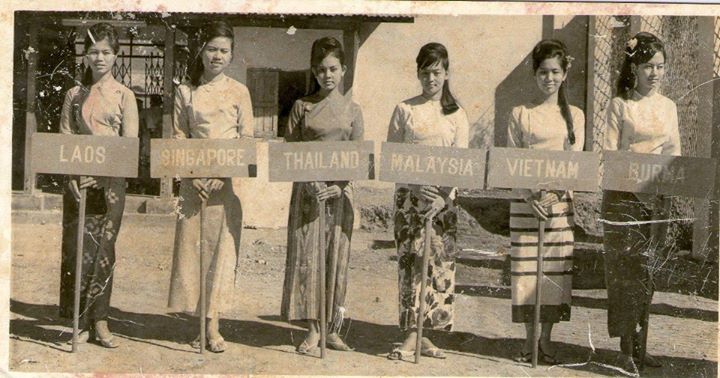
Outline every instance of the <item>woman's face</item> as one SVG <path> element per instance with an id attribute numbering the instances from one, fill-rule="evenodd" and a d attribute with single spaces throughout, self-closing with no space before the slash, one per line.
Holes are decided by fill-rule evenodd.
<path id="1" fill-rule="evenodd" d="M 108 38 L 104 38 L 91 45 L 86 52 L 86 57 L 89 66 L 94 76 L 99 77 L 104 75 L 111 71 L 117 57 L 116 53 L 111 46 Z"/>
<path id="2" fill-rule="evenodd" d="M 661 52 L 657 52 L 648 62 L 637 65 L 634 66 L 634 71 L 637 79 L 636 88 L 641 93 L 646 94 L 654 90 L 657 90 L 665 74 L 665 60 L 664 56 Z"/>
<path id="3" fill-rule="evenodd" d="M 543 60 L 535 72 L 536 83 L 538 87 L 544 94 L 549 96 L 557 93 L 564 80 L 566 79 L 567 75 L 566 71 L 562 67 L 559 58 L 554 57 Z"/>
<path id="4" fill-rule="evenodd" d="M 208 73 L 214 76 L 223 72 L 232 60 L 232 40 L 227 37 L 216 37 L 206 43 L 202 51 L 202 61 L 204 69 L 204 73 Z"/>
<path id="5" fill-rule="evenodd" d="M 443 86 L 449 75 L 447 71 L 439 61 L 434 64 L 418 70 L 417 76 L 422 86 L 424 96 L 430 97 L 435 95 L 442 90 Z"/>
<path id="6" fill-rule="evenodd" d="M 342 65 L 339 59 L 333 55 L 328 55 L 319 64 L 312 68 L 313 73 L 321 89 L 327 92 L 330 92 L 338 87 L 346 71 L 346 67 Z"/>

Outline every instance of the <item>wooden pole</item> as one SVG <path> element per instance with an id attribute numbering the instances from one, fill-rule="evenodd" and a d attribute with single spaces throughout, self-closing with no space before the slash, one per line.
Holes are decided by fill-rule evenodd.
<path id="1" fill-rule="evenodd" d="M 539 342 L 541 331 L 540 319 L 541 311 L 542 285 L 544 281 L 543 262 L 544 237 L 545 221 L 541 220 L 538 220 L 538 250 L 537 265 L 535 303 L 533 326 L 533 339 L 532 362 L 532 367 L 536 368 L 538 364 Z M 543 197 L 546 191 L 541 191 L 541 197 Z"/>
<path id="2" fill-rule="evenodd" d="M 32 135 L 37 131 L 36 106 L 37 69 L 38 61 L 38 51 L 40 48 L 38 40 L 38 24 L 34 22 L 30 22 L 28 26 L 28 46 L 35 50 L 28 54 L 27 69 L 26 110 L 25 142 L 24 165 L 24 178 L 23 189 L 26 194 L 32 194 L 35 192 L 36 180 L 36 174 L 32 169 L 31 160 L 32 162 L 32 142 L 31 144 Z"/>
<path id="3" fill-rule="evenodd" d="M 206 210 L 207 202 L 204 198 L 201 203 L 200 215 L 200 231 L 199 254 L 200 285 L 200 352 L 202 355 L 205 351 L 206 341 L 206 318 L 207 314 L 206 301 L 206 277 L 203 260 L 204 250 L 204 221 Z"/>
<path id="4" fill-rule="evenodd" d="M 417 332 L 416 335 L 415 360 L 416 365 L 420 362 L 422 347 L 422 338 L 425 308 L 425 299 L 427 288 L 427 273 L 429 261 L 429 257 L 431 253 L 431 241 L 432 223 L 434 216 L 426 217 L 425 224 L 425 231 L 421 273 L 421 286 L 418 300 L 419 302 L 419 306 L 416 323 Z"/>
<path id="5" fill-rule="evenodd" d="M 80 297 L 81 291 L 82 269 L 84 242 L 85 215 L 87 192 L 85 188 L 80 189 L 80 197 L 78 211 L 78 222 L 76 247 L 76 257 L 74 297 L 73 330 L 72 353 L 78 352 L 79 321 L 80 317 Z"/>
<path id="6" fill-rule="evenodd" d="M 173 133 L 173 118 L 174 94 L 175 84 L 173 83 L 175 59 L 174 52 L 176 33 L 175 29 L 171 27 L 165 27 L 165 37 L 163 55 L 163 105 L 162 128 L 162 138 L 171 138 Z M 160 178 L 160 197 L 165 198 L 173 198 L 173 178 Z"/>
<path id="7" fill-rule="evenodd" d="M 326 252 L 325 229 L 325 212 L 326 204 L 325 200 L 319 200 L 319 233 L 318 237 L 319 241 L 319 263 L 318 261 L 320 280 L 319 290 L 320 314 L 320 334 L 321 338 L 320 342 L 321 352 L 321 358 L 325 358 L 326 354 L 327 323 L 326 310 Z"/>

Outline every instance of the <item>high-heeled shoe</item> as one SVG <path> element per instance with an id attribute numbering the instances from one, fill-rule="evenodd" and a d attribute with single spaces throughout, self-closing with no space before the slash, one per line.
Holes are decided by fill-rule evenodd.
<path id="1" fill-rule="evenodd" d="M 318 347 L 317 345 L 310 345 L 305 339 L 301 344 L 296 347 L 296 352 L 299 354 L 305 355 L 313 353 Z"/>
<path id="2" fill-rule="evenodd" d="M 107 338 L 102 338 L 95 330 L 93 340 L 100 345 L 106 348 L 112 349 L 117 348 L 121 345 L 120 344 L 115 336 L 111 334 L 111 336 Z"/>
<path id="3" fill-rule="evenodd" d="M 334 350 L 341 351 L 353 351 L 354 349 L 346 344 L 337 334 L 333 333 L 329 334 L 326 340 L 326 345 L 330 348 Z"/>

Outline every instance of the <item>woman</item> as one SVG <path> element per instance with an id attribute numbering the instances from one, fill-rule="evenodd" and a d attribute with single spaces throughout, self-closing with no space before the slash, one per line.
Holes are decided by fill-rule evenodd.
<path id="1" fill-rule="evenodd" d="M 206 277 L 207 343 L 210 351 L 218 353 L 225 351 L 225 342 L 219 331 L 219 318 L 221 313 L 228 308 L 232 293 L 234 273 L 240 248 L 242 224 L 242 210 L 238 194 L 238 182 L 230 178 L 181 179 L 179 211 L 176 229 L 172 272 L 168 305 L 173 310 L 199 314 L 200 282 L 198 246 L 201 225 L 204 231 L 203 273 Z M 234 30 L 224 22 L 219 21 L 204 25 L 201 34 L 202 48 L 190 74 L 190 82 L 179 86 L 175 93 L 173 127 L 175 139 L 192 138 L 231 139 L 253 136 L 254 125 L 251 101 L 248 89 L 242 84 L 226 76 L 224 72 L 232 60 L 234 48 Z M 201 224 L 200 211 L 203 200 L 207 204 L 205 218 Z M 190 344 L 195 348 L 200 348 L 199 337 Z"/>
<path id="2" fill-rule="evenodd" d="M 399 325 L 405 336 L 403 343 L 388 355 L 388 359 L 402 359 L 413 355 L 416 343 L 422 266 L 422 256 L 425 238 L 424 217 L 433 217 L 432 242 L 427 281 L 426 312 L 422 326 L 434 330 L 452 330 L 454 314 L 453 308 L 454 302 L 457 213 L 455 207 L 455 189 L 445 187 L 406 185 L 397 185 L 395 195 L 394 232 L 398 256 L 399 306 Z M 447 49 L 440 43 L 428 43 L 421 48 L 416 59 L 418 78 L 422 87 L 422 94 L 402 102 L 396 106 L 390 122 L 387 138 L 388 142 L 464 148 L 468 147 L 469 126 L 466 114 L 452 95 L 449 85 L 449 62 Z M 421 355 L 445 359 L 445 353 L 434 345 L 428 337 L 423 337 Z"/>
<path id="3" fill-rule="evenodd" d="M 115 264 L 115 244 L 120 227 L 124 210 L 126 182 L 124 178 L 70 177 L 63 199 L 63 223 L 60 304 L 60 316 L 73 318 L 74 290 L 80 189 L 87 189 L 87 198 L 83 244 L 83 256 L 80 301 L 80 342 L 95 341 L 108 348 L 117 348 L 119 344 L 110 331 L 107 325 Z M 127 137 L 136 138 L 138 134 L 138 111 L 133 91 L 114 80 L 111 70 L 119 50 L 118 34 L 108 23 L 98 23 L 87 29 L 84 43 L 85 59 L 87 67 L 80 85 L 74 87 L 67 92 L 61 114 L 60 133 Z"/>
<path id="4" fill-rule="evenodd" d="M 604 150 L 616 150 L 650 154 L 681 155 L 677 110 L 674 102 L 658 92 L 665 73 L 667 55 L 663 44 L 655 35 L 641 31 L 626 44 L 625 59 L 617 85 L 617 97 L 613 98 L 608 109 L 604 145 Z M 659 245 L 664 245 L 666 228 L 648 224 L 621 224 L 605 223 L 604 228 L 605 276 L 608 295 L 608 329 L 610 337 L 620 337 L 621 357 L 625 366 L 631 369 L 635 367 L 633 358 L 639 358 L 643 341 L 641 336 L 648 328 L 648 312 L 654 289 L 650 267 L 652 263 L 651 259 Z M 666 218 L 667 201 L 660 196 L 611 191 L 605 191 L 603 199 L 603 218 L 609 222 L 647 221 Z M 660 361 L 645 353 L 644 364 L 653 367 L 661 366 Z"/>
<path id="5" fill-rule="evenodd" d="M 512 201 L 510 212 L 511 249 L 512 321 L 525 324 L 526 338 L 519 356 L 514 359 L 519 362 L 530 362 L 533 345 L 533 325 L 537 280 L 538 236 L 539 220 L 545 221 L 544 258 L 540 321 L 542 325 L 539 343 L 539 362 L 553 364 L 558 363 L 551 341 L 551 334 L 554 323 L 570 320 L 572 280 L 572 258 L 574 246 L 573 228 L 574 224 L 572 193 L 565 191 L 544 191 L 518 190 L 523 199 Z M 583 111 L 568 104 L 566 79 L 572 60 L 563 43 L 557 40 L 542 40 L 532 50 L 533 70 L 538 90 L 535 100 L 531 103 L 513 108 L 508 129 L 508 147 L 550 150 L 582 151 L 585 139 Z"/>
<path id="6" fill-rule="evenodd" d="M 328 331 L 327 344 L 330 348 L 341 351 L 353 350 L 338 336 L 346 310 L 344 306 L 347 287 L 347 276 L 354 215 L 353 208 L 353 183 L 344 181 L 293 183 L 288 226 L 287 253 L 281 315 L 286 320 L 304 320 L 308 322 L 308 333 L 304 340 L 296 349 L 299 354 L 312 353 L 317 347 L 320 339 L 319 316 L 319 296 L 318 245 L 319 237 L 326 237 L 326 261 L 321 263 L 326 264 L 327 279 L 325 289 L 330 303 L 327 307 Z M 296 101 L 291 111 L 285 138 L 287 142 L 363 140 L 363 120 L 360 107 L 342 94 L 339 89 L 346 70 L 342 45 L 334 38 L 326 37 L 314 41 L 311 52 L 311 69 L 317 85 L 313 82 L 312 94 Z M 319 229 L 319 203 L 325 199 L 326 227 L 323 231 Z"/>

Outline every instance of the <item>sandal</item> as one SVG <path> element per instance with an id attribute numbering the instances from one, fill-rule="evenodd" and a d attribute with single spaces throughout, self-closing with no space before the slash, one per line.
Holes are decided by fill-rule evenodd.
<path id="1" fill-rule="evenodd" d="M 349 346 L 336 334 L 329 334 L 325 344 L 330 348 L 334 350 L 341 351 L 354 351 L 354 348 Z"/>
<path id="2" fill-rule="evenodd" d="M 102 338 L 98 335 L 96 334 L 94 340 L 102 346 L 106 348 L 115 349 L 113 348 L 118 348 L 120 345 L 116 340 L 115 336 L 111 336 L 108 338 Z"/>
<path id="3" fill-rule="evenodd" d="M 224 352 L 226 347 L 224 338 L 221 336 L 218 337 L 214 339 L 210 338 L 208 338 L 208 348 L 211 352 L 216 353 L 220 353 Z"/>
<path id="4" fill-rule="evenodd" d="M 646 353 L 644 361 L 644 366 L 649 367 L 654 367 L 654 368 L 663 366 L 662 362 L 657 358 L 653 356 L 648 353 Z M 639 364 L 639 357 L 634 357 L 636 364 Z"/>
<path id="5" fill-rule="evenodd" d="M 81 330 L 78 335 L 78 344 L 83 344 L 88 342 L 91 338 L 91 330 Z M 73 345 L 73 340 L 71 336 L 71 339 L 67 341 L 68 346 L 69 345 Z"/>
<path id="6" fill-rule="evenodd" d="M 399 348 L 394 348 L 387 356 L 387 358 L 391 360 L 405 360 L 406 358 L 410 358 L 414 357 L 414 351 L 411 351 L 403 350 Z"/>
<path id="7" fill-rule="evenodd" d="M 313 353 L 318 347 L 317 345 L 311 346 L 305 339 L 301 344 L 296 347 L 296 352 L 300 354 L 305 355 Z"/>
<path id="8" fill-rule="evenodd" d="M 447 358 L 444 352 L 439 348 L 435 347 L 431 347 L 429 348 L 422 348 L 421 351 L 421 355 L 424 356 L 440 359 L 445 359 Z"/>
<path id="9" fill-rule="evenodd" d="M 519 355 L 514 356 L 513 359 L 515 362 L 524 363 L 530 363 L 532 360 L 532 353 L 526 353 L 521 351 Z"/>
<path id="10" fill-rule="evenodd" d="M 196 338 L 188 343 L 193 349 L 201 349 L 200 340 L 200 336 L 197 336 Z"/>
<path id="11" fill-rule="evenodd" d="M 541 349 L 543 348 L 539 348 L 538 351 L 539 356 L 538 357 L 539 363 L 541 362 L 548 365 L 557 365 L 563 363 L 555 356 L 557 356 L 557 352 L 556 352 L 552 355 L 546 353 Z"/>

